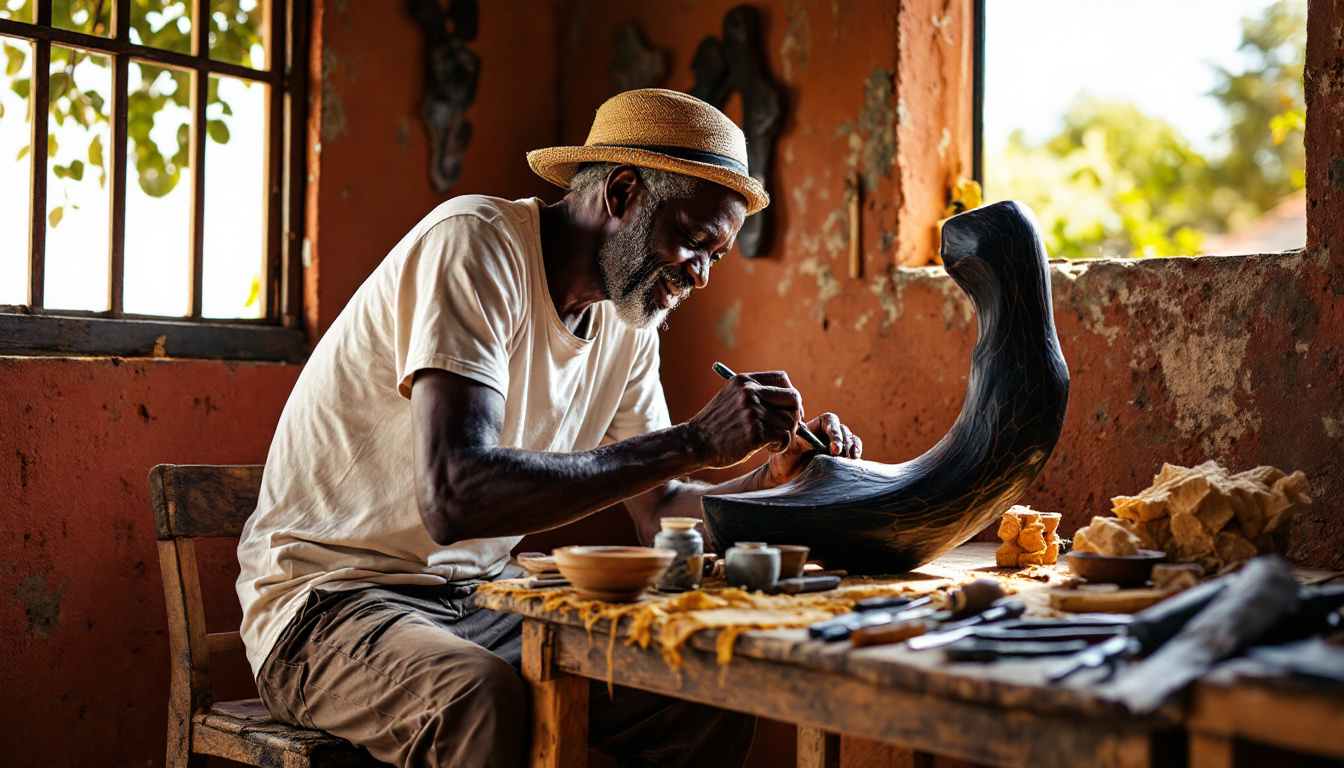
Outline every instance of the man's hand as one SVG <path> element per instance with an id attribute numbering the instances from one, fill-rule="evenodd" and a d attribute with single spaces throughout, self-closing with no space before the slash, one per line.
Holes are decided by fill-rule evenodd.
<path id="1" fill-rule="evenodd" d="M 856 459 L 862 456 L 862 441 L 833 413 L 827 412 L 807 423 L 810 430 L 828 444 L 832 456 Z M 814 456 L 820 453 L 805 440 L 796 435 L 785 451 L 774 453 L 767 466 L 770 473 L 770 482 L 777 485 L 790 481 L 803 470 Z"/>
<path id="2" fill-rule="evenodd" d="M 764 446 L 773 453 L 768 469 L 773 485 L 786 482 L 798 474 L 817 451 L 795 433 L 803 412 L 801 396 L 792 386 L 786 373 L 777 371 L 735 375 L 726 385 L 689 423 L 700 440 L 705 461 L 712 467 L 719 468 L 738 464 Z M 850 458 L 859 458 L 863 443 L 832 413 L 826 413 L 810 421 L 808 426 L 829 445 L 831 455 Z"/>
<path id="3" fill-rule="evenodd" d="M 762 447 L 767 447 L 773 452 L 783 451 L 791 445 L 796 427 L 803 414 L 801 396 L 791 385 L 785 372 L 777 371 L 735 375 L 688 424 L 694 435 L 703 461 L 711 468 L 723 468 L 741 463 Z"/>

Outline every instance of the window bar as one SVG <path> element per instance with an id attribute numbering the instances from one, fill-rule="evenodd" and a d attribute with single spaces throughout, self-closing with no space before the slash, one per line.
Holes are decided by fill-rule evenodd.
<path id="1" fill-rule="evenodd" d="M 284 174 L 284 241 L 282 245 L 282 272 L 279 276 L 281 304 L 278 311 L 281 323 L 287 327 L 300 327 L 303 290 L 302 237 L 306 200 L 307 158 L 307 101 L 301 94 L 306 93 L 307 60 L 302 57 L 308 49 L 308 18 L 306 14 L 307 3 L 294 0 L 274 0 L 287 6 L 288 16 L 285 35 L 275 37 L 286 46 L 282 57 L 276 57 L 275 64 L 283 76 L 285 114 L 284 127 L 284 152 L 288 173 Z"/>
<path id="2" fill-rule="evenodd" d="M 110 254 L 109 305 L 111 317 L 121 317 L 123 313 L 125 225 L 126 210 L 128 81 L 130 56 L 116 53 L 113 57 L 113 124 L 111 134 L 111 165 L 108 177 L 111 185 L 110 196 Z M 130 25 L 130 0 L 115 0 L 112 22 L 114 38 L 128 42 Z"/>
<path id="3" fill-rule="evenodd" d="M 191 136 L 190 164 L 193 169 L 192 214 L 191 236 L 192 246 L 190 318 L 199 320 L 202 316 L 205 201 L 205 167 L 209 74 L 205 68 L 193 69 L 191 80 L 192 84 L 191 105 L 193 125 Z M 209 60 L 209 0 L 194 0 L 192 23 L 193 38 L 192 53 L 199 63 Z"/>
<path id="4" fill-rule="evenodd" d="M 283 204 L 281 181 L 285 154 L 282 149 L 284 137 L 283 113 L 284 107 L 284 87 L 271 86 L 268 91 L 268 105 L 266 113 L 267 152 L 266 157 L 267 173 L 266 244 L 260 298 L 262 302 L 262 317 L 271 320 L 278 319 L 281 305 L 278 294 L 279 282 L 273 278 L 281 273 Z M 283 73 L 285 52 L 283 42 L 286 33 L 285 16 L 287 3 L 282 0 L 269 0 L 268 17 L 263 42 L 267 54 L 267 71 Z"/>
<path id="5" fill-rule="evenodd" d="M 34 56 L 30 94 L 30 107 L 32 111 L 31 132 L 31 178 L 32 204 L 29 236 L 29 307 L 39 311 L 44 305 L 48 141 L 50 41 L 37 39 L 34 44 Z M 34 10 L 36 24 L 50 26 L 52 17 L 52 0 L 37 0 Z"/>
<path id="6" fill-rule="evenodd" d="M 972 55 L 973 59 L 972 108 L 972 178 L 983 186 L 985 182 L 983 167 L 983 122 L 985 82 L 984 62 L 985 56 L 985 46 L 986 0 L 975 0 L 974 6 Z"/>

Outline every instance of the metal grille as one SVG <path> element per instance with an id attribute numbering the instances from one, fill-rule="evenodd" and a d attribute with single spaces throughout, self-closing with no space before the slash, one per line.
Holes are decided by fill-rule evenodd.
<path id="1" fill-rule="evenodd" d="M 264 70 L 209 58 L 210 0 L 192 1 L 190 54 L 133 43 L 130 37 L 131 0 L 112 0 L 110 35 L 106 37 L 53 27 L 52 0 L 36 0 L 32 22 L 0 18 L 0 37 L 32 42 L 34 51 L 30 97 L 32 104 L 28 304 L 0 309 L 0 351 L 71 352 L 118 354 L 171 354 L 194 357 L 293 358 L 301 354 L 303 342 L 300 326 L 302 232 L 305 171 L 307 0 L 271 0 L 265 9 L 269 41 Z M 51 50 L 54 44 L 110 57 L 112 70 L 111 147 L 108 177 L 110 183 L 109 298 L 107 311 L 50 310 L 44 307 L 47 246 L 48 114 Z M 190 303 L 186 318 L 170 320 L 130 314 L 123 311 L 126 216 L 128 78 L 132 62 L 162 65 L 191 73 L 191 145 Z M 258 319 L 207 320 L 202 317 L 208 83 L 212 74 L 268 85 L 264 268 L 261 283 L 262 316 Z M 176 348 L 165 349 L 164 338 L 174 338 Z M 252 326 L 259 334 L 238 333 Z M 152 337 L 155 349 L 143 349 Z M 63 323 L 42 323 L 44 317 Z"/>

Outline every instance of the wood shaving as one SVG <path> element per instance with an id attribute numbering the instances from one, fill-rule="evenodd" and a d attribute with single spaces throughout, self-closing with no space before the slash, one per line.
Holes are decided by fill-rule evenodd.
<path id="1" fill-rule="evenodd" d="M 1264 553 L 1285 552 L 1291 519 L 1311 505 L 1307 480 L 1301 471 L 1289 474 L 1268 465 L 1234 474 L 1211 460 L 1191 469 L 1165 463 L 1149 488 L 1134 496 L 1119 496 L 1112 499 L 1116 521 L 1140 539 L 1144 548 L 1166 551 L 1171 562 L 1200 564 L 1209 574 Z"/>

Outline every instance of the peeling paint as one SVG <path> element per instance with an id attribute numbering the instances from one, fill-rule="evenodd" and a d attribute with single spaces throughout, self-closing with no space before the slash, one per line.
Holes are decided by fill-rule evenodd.
<path id="1" fill-rule="evenodd" d="M 806 70 L 811 46 L 811 32 L 809 20 L 806 11 L 800 4 L 795 2 L 790 7 L 788 13 L 789 24 L 779 50 L 779 54 L 783 67 L 783 76 L 786 82 L 793 82 L 796 73 Z"/>
<path id="2" fill-rule="evenodd" d="M 409 120 L 404 117 L 400 120 L 396 138 L 397 144 L 401 151 L 405 152 L 409 150 L 411 138 L 411 130 Z"/>
<path id="3" fill-rule="evenodd" d="M 1322 416 L 1322 423 L 1327 437 L 1331 439 L 1338 439 L 1344 435 L 1344 421 L 1328 416 Z"/>
<path id="4" fill-rule="evenodd" d="M 942 319 L 947 330 L 952 330 L 957 327 L 964 328 L 969 326 L 974 316 L 974 311 L 968 296 L 951 280 L 939 282 L 939 288 L 943 295 Z M 959 316 L 960 323 L 957 322 Z"/>
<path id="5" fill-rule="evenodd" d="M 1235 396 L 1248 341 L 1248 335 L 1230 338 L 1218 331 L 1200 334 L 1167 334 L 1159 337 L 1157 356 L 1161 363 L 1163 380 L 1176 413 L 1176 427 L 1183 434 L 1199 437 L 1200 443 L 1209 456 L 1225 460 L 1233 443 L 1261 425 L 1257 410 L 1239 407 Z"/>
<path id="6" fill-rule="evenodd" d="M 840 286 L 829 265 L 822 263 L 818 257 L 813 256 L 804 260 L 799 266 L 799 273 L 815 276 L 817 287 L 817 303 L 813 310 L 814 317 L 819 320 L 823 320 L 825 316 L 825 306 L 827 302 L 839 295 L 841 291 Z"/>
<path id="7" fill-rule="evenodd" d="M 738 346 L 737 332 L 740 322 L 740 316 L 743 302 L 739 299 L 724 309 L 715 328 L 716 335 L 727 348 L 734 348 Z"/>
<path id="8" fill-rule="evenodd" d="M 875 277 L 870 286 L 870 291 L 877 297 L 884 316 L 881 326 L 882 330 L 888 330 L 904 312 L 903 300 L 904 284 L 897 284 L 886 274 Z"/>
<path id="9" fill-rule="evenodd" d="M 876 191 L 881 176 L 889 176 L 896 156 L 896 126 L 898 113 L 890 103 L 894 93 L 894 76 L 892 70 L 878 67 L 870 73 L 864 88 L 864 105 L 859 114 L 858 126 L 867 136 L 861 151 L 862 173 L 865 191 Z"/>
<path id="10" fill-rule="evenodd" d="M 61 611 L 62 601 L 68 586 L 62 583 L 53 590 L 48 583 L 48 571 L 30 574 L 22 578 L 15 590 L 14 595 L 23 605 L 27 617 L 29 634 L 38 638 L 47 637 L 61 622 Z"/>
<path id="11" fill-rule="evenodd" d="M 322 52 L 321 95 L 321 130 L 323 141 L 330 141 L 348 133 L 348 128 L 342 98 L 333 84 L 333 77 L 340 68 L 340 61 L 335 51 L 330 46 L 324 46 Z"/>

